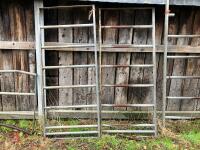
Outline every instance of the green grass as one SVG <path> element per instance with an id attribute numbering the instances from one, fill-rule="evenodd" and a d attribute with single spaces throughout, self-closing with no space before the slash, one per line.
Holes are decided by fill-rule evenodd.
<path id="1" fill-rule="evenodd" d="M 181 135 L 185 140 L 189 141 L 193 144 L 196 145 L 200 145 L 200 131 L 198 132 L 190 131 L 192 132 L 186 133 L 181 134 Z"/>
<path id="2" fill-rule="evenodd" d="M 156 138 L 142 139 L 138 140 L 130 136 L 121 136 L 117 135 L 113 136 L 109 135 L 104 135 L 99 140 L 98 138 L 94 139 L 65 140 L 61 141 L 55 141 L 51 139 L 45 138 L 37 134 L 29 136 L 23 134 L 19 132 L 19 136 L 20 140 L 16 147 L 19 149 L 23 149 L 27 148 L 27 145 L 32 145 L 31 148 L 39 149 L 50 149 L 55 150 L 53 149 L 83 150 L 183 150 L 195 150 L 200 149 L 200 121 L 171 122 L 168 127 L 176 136 L 171 136 L 167 134 L 160 136 Z M 17 144 L 13 142 L 13 138 L 12 129 L 5 128 L 0 126 L 0 145 L 8 146 L 15 145 Z M 10 120 L 0 121 L 6 124 L 10 124 L 15 125 L 21 128 L 28 129 L 30 130 L 32 126 L 32 122 L 25 120 L 16 121 Z M 82 120 L 62 120 L 60 123 L 64 125 L 77 125 L 85 122 Z M 70 129 L 70 131 L 77 131 L 81 129 L 75 130 L 77 129 Z M 10 147 L 6 147 L 5 149 L 11 149 Z M 37 133 L 41 132 L 39 129 Z"/>

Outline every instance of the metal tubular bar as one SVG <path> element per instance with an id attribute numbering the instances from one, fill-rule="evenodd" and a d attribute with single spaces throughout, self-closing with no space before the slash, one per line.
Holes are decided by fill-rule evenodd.
<path id="1" fill-rule="evenodd" d="M 69 45 L 71 44 L 65 44 L 67 45 L 63 45 L 51 46 L 42 46 L 42 49 L 47 49 L 45 50 L 52 49 L 66 48 L 73 48 L 86 47 L 93 47 L 96 45 L 92 44 L 73 44 Z"/>
<path id="2" fill-rule="evenodd" d="M 133 28 L 137 29 L 135 28 L 140 29 L 150 29 L 154 27 L 151 25 L 116 25 L 114 26 L 101 26 L 101 28 L 105 28 L 110 29 L 108 28 L 114 29 L 127 28 Z"/>
<path id="3" fill-rule="evenodd" d="M 103 124 L 102 126 L 106 127 L 119 126 L 125 126 L 138 127 L 155 127 L 155 124 Z"/>
<path id="4" fill-rule="evenodd" d="M 200 99 L 200 97 L 186 97 L 182 96 L 182 97 L 168 96 L 167 99 L 185 99 L 183 100 L 187 99 L 185 100 L 190 99 L 192 100 L 193 99 Z"/>
<path id="5" fill-rule="evenodd" d="M 98 106 L 96 105 L 74 105 L 70 106 L 46 106 L 45 109 L 63 109 L 76 108 L 93 108 Z"/>
<path id="6" fill-rule="evenodd" d="M 152 67 L 155 65 L 149 64 L 137 64 L 133 65 L 101 65 L 102 68 L 111 68 L 116 67 L 114 68 L 121 67 L 138 67 L 145 68 Z"/>
<path id="7" fill-rule="evenodd" d="M 156 105 L 152 104 L 102 104 L 102 107 L 153 107 Z"/>
<path id="8" fill-rule="evenodd" d="M 156 60 L 156 51 L 155 34 L 156 30 L 155 32 L 155 8 L 153 8 L 152 11 L 152 22 L 153 26 L 152 35 L 153 48 L 153 52 L 152 56 L 153 55 L 152 59 L 154 67 L 153 68 L 153 85 L 154 83 L 153 89 L 154 87 L 153 92 L 153 100 L 154 106 L 153 117 L 153 121 L 155 125 L 155 136 L 157 136 L 157 112 L 156 114 L 157 108 L 156 93 L 156 83 L 157 85 L 156 80 L 157 76 L 156 63 L 157 63 Z"/>
<path id="9" fill-rule="evenodd" d="M 146 134 L 155 134 L 155 130 L 103 130 L 104 133 L 127 133 L 132 134 L 130 133 L 135 134 L 143 134 L 141 133 Z"/>
<path id="10" fill-rule="evenodd" d="M 100 46 L 103 48 L 151 48 L 154 46 L 152 45 L 141 45 L 143 44 L 139 45 L 125 44 L 104 44 Z"/>
<path id="11" fill-rule="evenodd" d="M 9 95 L 22 96 L 36 96 L 36 93 L 28 93 L 14 92 L 0 92 L 0 95 Z"/>
<path id="12" fill-rule="evenodd" d="M 84 135 L 91 134 L 98 134 L 98 131 L 80 131 L 78 132 L 51 132 L 53 133 L 47 132 L 44 134 L 47 136 L 60 135 L 82 135 L 86 134 Z"/>
<path id="13" fill-rule="evenodd" d="M 151 10 L 154 8 L 152 7 L 131 7 L 127 8 L 99 8 L 102 10 Z"/>
<path id="14" fill-rule="evenodd" d="M 0 70 L 0 73 L 20 73 L 33 76 L 36 76 L 36 73 L 26 72 L 28 71 L 16 70 Z"/>
<path id="15" fill-rule="evenodd" d="M 96 128 L 99 126 L 97 125 L 74 125 L 66 126 L 62 125 L 64 126 L 48 126 L 44 129 L 50 130 L 48 129 L 67 129 L 80 128 Z"/>
<path id="16" fill-rule="evenodd" d="M 166 105 L 166 99 L 167 89 L 166 91 L 167 83 L 166 85 L 167 79 L 166 80 L 167 72 L 167 59 L 168 51 L 167 53 L 168 49 L 168 40 L 169 24 L 169 12 L 170 14 L 169 5 L 169 0 L 164 0 L 166 1 L 165 10 L 165 17 L 164 32 L 164 55 L 163 70 L 163 95 L 162 99 L 163 103 L 162 112 L 162 124 L 164 129 L 165 127 L 165 117 L 166 113 L 165 115 L 166 111 L 165 113 Z"/>
<path id="17" fill-rule="evenodd" d="M 176 116 L 165 116 L 166 119 L 179 120 L 192 119 L 194 119 L 194 117 L 190 117 Z"/>
<path id="18" fill-rule="evenodd" d="M 85 68 L 96 67 L 96 65 L 94 64 L 90 64 L 92 65 L 74 65 L 60 66 L 44 66 L 43 69 L 59 69 L 72 68 Z"/>
<path id="19" fill-rule="evenodd" d="M 44 86 L 43 89 L 60 89 L 73 88 L 85 88 L 96 87 L 96 85 L 71 85 L 67 86 Z"/>
<path id="20" fill-rule="evenodd" d="M 70 6 L 58 6 L 44 7 L 40 7 L 41 10 L 45 10 L 46 8 L 46 10 L 53 9 L 61 9 L 74 8 L 79 8 L 88 7 L 92 7 L 92 5 L 72 5 Z"/>
<path id="21" fill-rule="evenodd" d="M 52 25 L 40 26 L 40 29 L 51 29 L 66 28 L 78 28 L 89 27 L 93 27 L 93 24 L 72 24 L 68 25 Z"/>
<path id="22" fill-rule="evenodd" d="M 94 25 L 93 29 L 94 43 L 95 44 L 94 49 L 95 58 L 96 70 L 95 69 L 96 77 L 96 90 L 95 88 L 96 92 L 97 110 L 97 115 L 98 121 L 97 119 L 98 129 L 98 137 L 101 137 L 101 106 L 99 94 L 99 89 L 100 91 L 99 84 L 99 75 L 98 60 L 97 48 L 96 29 L 96 18 L 95 9 L 95 5 L 92 5 L 93 19 L 93 27 Z"/>
<path id="23" fill-rule="evenodd" d="M 100 7 L 99 10 L 99 77 L 100 75 L 99 81 L 100 79 L 99 83 L 100 89 L 100 93 L 102 91 L 102 87 L 101 86 L 102 82 L 101 78 L 102 72 L 102 27 L 101 23 L 102 25 L 101 21 L 102 17 L 101 19 L 101 13 L 102 9 Z"/>
<path id="24" fill-rule="evenodd" d="M 200 38 L 200 35 L 168 35 L 168 38 Z"/>
<path id="25" fill-rule="evenodd" d="M 200 56 L 167 56 L 168 59 L 183 59 L 196 58 L 200 58 Z"/>
<path id="26" fill-rule="evenodd" d="M 105 84 L 101 86 L 104 87 L 154 87 L 154 84 L 133 84 L 121 85 L 123 84 L 119 85 L 109 85 Z"/>
<path id="27" fill-rule="evenodd" d="M 200 79 L 200 76 L 167 76 L 167 79 Z"/>

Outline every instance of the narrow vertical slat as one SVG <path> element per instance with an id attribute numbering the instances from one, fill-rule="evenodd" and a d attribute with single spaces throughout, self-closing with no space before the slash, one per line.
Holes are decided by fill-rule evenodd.
<path id="1" fill-rule="evenodd" d="M 7 2 L 5 2 L 1 1 L 1 9 L 3 13 L 2 15 L 3 19 L 2 27 L 4 32 L 1 39 L 4 40 L 11 40 L 11 32 L 10 25 L 11 27 L 10 20 L 10 15 L 9 10 L 12 9 L 11 5 Z M 1 90 L 7 92 L 14 92 L 14 78 L 13 73 L 5 73 L 7 74 L 2 74 Z M 15 106 L 15 102 L 16 100 L 15 96 L 6 95 L 2 95 L 2 99 L 3 111 L 8 111 L 12 110 L 12 111 L 16 109 Z M 5 51 L 2 51 L 3 58 L 2 60 L 3 64 L 3 69 L 12 70 L 13 68 L 12 50 L 4 50 Z"/>
<path id="2" fill-rule="evenodd" d="M 88 72 L 87 68 L 75 68 L 74 71 L 74 85 L 78 85 L 80 84 L 87 85 L 88 83 Z M 87 102 L 88 89 L 84 88 L 76 88 L 72 90 L 74 91 L 73 92 L 74 104 L 79 105 L 86 104 Z M 74 28 L 74 43 L 88 43 L 88 28 Z M 78 9 L 74 9 L 74 22 L 75 24 L 79 24 L 83 23 L 88 22 L 88 18 L 89 12 L 87 8 L 80 8 L 78 12 L 76 10 Z M 74 52 L 74 64 L 76 65 L 87 64 L 88 61 L 87 56 L 87 52 Z"/>
<path id="3" fill-rule="evenodd" d="M 118 87 L 116 88 L 115 89 L 115 104 L 127 104 L 128 100 L 128 88 L 126 87 Z M 128 84 L 129 78 L 129 72 L 130 68 L 128 67 L 126 68 L 117 68 L 116 71 L 116 84 Z M 119 40 L 118 38 L 119 44 L 130 44 L 132 43 L 132 39 L 133 29 L 120 29 L 119 32 Z M 132 19 L 126 19 L 129 18 L 134 18 L 134 11 L 132 10 L 121 10 L 120 13 L 120 21 L 119 21 L 121 25 L 129 25 L 133 24 L 134 20 Z M 117 65 L 130 65 L 130 58 L 131 54 L 129 53 L 118 53 L 117 60 Z M 116 108 L 114 109 L 121 110 L 126 110 L 126 108 Z"/>
<path id="4" fill-rule="evenodd" d="M 26 31 L 27 34 L 26 39 L 28 41 L 34 41 L 35 36 L 34 35 L 34 20 L 33 7 L 33 3 L 27 2 L 27 7 L 26 5 L 25 9 Z M 35 73 L 36 71 L 36 60 L 35 51 L 30 51 L 29 53 L 28 51 L 28 56 L 29 70 L 31 73 Z M 29 77 L 29 91 L 30 93 L 34 93 L 36 90 L 35 81 L 36 83 L 36 77 L 30 76 Z M 37 108 L 33 108 L 36 106 L 37 102 L 36 103 L 37 97 L 35 96 L 36 97 L 31 96 L 29 98 L 29 106 L 28 110 L 33 110 Z"/>
<path id="5" fill-rule="evenodd" d="M 72 85 L 73 83 L 73 69 L 71 68 L 67 68 L 65 69 L 59 69 L 59 84 L 60 86 L 65 85 Z M 72 89 L 59 89 L 59 105 L 72 105 L 73 103 L 73 93 Z M 68 9 L 66 10 L 58 10 L 58 24 L 72 24 L 73 22 L 72 13 L 72 9 Z M 58 36 L 59 42 L 72 43 L 73 41 L 73 29 L 71 28 L 64 28 L 58 30 Z M 73 65 L 73 52 L 59 52 L 59 64 L 60 66 L 65 65 Z M 60 1 L 61 5 L 64 4 L 64 1 Z"/>
<path id="6" fill-rule="evenodd" d="M 42 71 L 42 67 L 41 69 L 42 64 L 41 51 L 41 47 L 40 40 L 41 42 L 40 33 L 40 20 L 43 20 L 43 14 L 41 11 L 41 17 L 40 14 L 39 8 L 42 7 L 43 7 L 43 2 L 39 0 L 35 0 L 34 3 L 34 9 L 35 25 L 35 34 L 36 50 L 36 60 L 37 68 L 36 66 L 37 72 L 37 91 L 38 107 L 38 115 L 40 123 L 43 123 L 43 92 Z"/>
<path id="7" fill-rule="evenodd" d="M 143 104 L 145 99 L 145 98 L 149 92 L 149 89 L 151 88 L 143 88 L 133 87 L 129 87 L 128 92 L 128 96 L 129 104 Z M 145 68 L 132 68 L 131 67 L 130 72 L 129 84 L 141 84 L 143 83 L 144 69 Z M 140 44 L 147 44 L 148 36 L 148 30 L 146 29 L 135 29 L 133 35 L 133 44 L 137 45 Z M 135 25 L 144 24 L 142 25 L 149 23 L 149 20 L 152 18 L 149 18 L 149 11 L 145 10 L 135 10 Z M 138 64 L 145 64 L 145 54 L 143 53 L 132 53 L 131 58 L 131 65 Z M 127 108 L 130 109 L 140 109 L 141 111 L 141 108 Z"/>
<path id="8" fill-rule="evenodd" d="M 117 11 L 103 11 L 102 14 L 102 24 L 107 25 L 116 25 L 118 24 L 119 16 L 119 12 Z M 102 69 L 101 76 L 101 85 L 104 84 L 109 84 L 111 85 L 115 83 L 115 73 L 116 69 L 114 68 L 104 68 L 106 69 Z M 101 102 L 105 104 L 114 104 L 114 92 L 115 88 L 113 87 L 102 87 L 101 90 L 101 94 L 100 99 L 101 97 Z M 103 44 L 116 44 L 117 42 L 118 34 L 117 29 L 112 29 L 108 30 L 103 30 L 102 33 L 103 33 L 102 38 L 103 38 L 102 40 Z M 116 61 L 116 53 L 102 53 L 102 60 L 101 60 L 103 65 L 115 65 Z"/>
<path id="9" fill-rule="evenodd" d="M 25 15 L 24 10 L 22 4 L 18 3 L 14 3 L 14 8 L 13 6 L 10 12 L 11 16 L 10 20 L 11 24 L 11 28 L 12 40 L 19 41 L 25 41 L 26 39 L 26 26 L 24 26 L 25 20 Z M 28 71 L 28 53 L 29 52 L 20 50 L 18 51 L 13 51 L 13 65 L 14 69 Z M 29 91 L 28 76 L 23 74 L 15 74 L 14 79 L 15 77 L 15 91 L 17 92 L 21 92 L 28 93 Z M 27 111 L 29 108 L 29 96 L 16 96 L 16 110 L 25 111 Z"/>

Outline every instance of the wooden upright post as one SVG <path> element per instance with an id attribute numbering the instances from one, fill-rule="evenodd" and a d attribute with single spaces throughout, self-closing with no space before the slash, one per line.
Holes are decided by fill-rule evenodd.
<path id="1" fill-rule="evenodd" d="M 42 126 L 43 122 L 43 117 L 44 113 L 43 108 L 43 92 L 42 83 L 43 85 L 42 76 L 42 68 L 41 51 L 41 41 L 40 41 L 42 36 L 40 35 L 42 34 L 40 28 L 40 26 L 43 22 L 43 13 L 40 12 L 39 8 L 42 7 L 43 7 L 43 0 L 34 0 L 34 8 L 35 26 L 35 36 L 36 52 L 37 76 L 36 81 L 37 79 L 37 90 L 38 108 L 38 115 L 39 121 L 41 124 Z"/>

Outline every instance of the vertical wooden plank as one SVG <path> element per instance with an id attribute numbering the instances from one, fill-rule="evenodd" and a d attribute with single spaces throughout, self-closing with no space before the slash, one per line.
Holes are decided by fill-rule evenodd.
<path id="1" fill-rule="evenodd" d="M 162 110 L 162 94 L 163 84 L 162 86 L 163 78 L 163 54 L 157 54 L 157 90 L 156 88 L 157 92 L 157 110 Z M 156 9 L 156 38 L 155 42 L 156 40 L 156 45 L 161 45 L 162 43 L 163 38 L 164 22 L 164 16 L 163 9 L 158 7 Z"/>
<path id="2" fill-rule="evenodd" d="M 60 86 L 65 85 L 72 85 L 73 83 L 73 69 L 69 68 L 65 69 L 60 69 L 59 72 L 59 84 Z M 72 105 L 73 103 L 73 96 L 72 89 L 60 89 L 59 92 L 59 105 Z M 59 10 L 58 13 L 58 24 L 62 24 L 60 25 L 67 24 L 71 24 L 73 23 L 72 10 L 70 9 L 66 10 Z M 58 40 L 59 42 L 72 43 L 73 41 L 73 32 L 72 28 L 66 28 L 64 29 L 59 29 L 58 34 Z M 73 63 L 73 52 L 59 52 L 59 65 L 72 65 Z M 61 1 L 61 5 L 64 4 L 65 4 L 64 1 Z"/>
<path id="3" fill-rule="evenodd" d="M 37 91 L 38 107 L 38 113 L 39 121 L 42 125 L 44 123 L 43 120 L 44 111 L 43 110 L 44 103 L 43 98 L 43 85 L 42 68 L 39 66 L 42 66 L 41 50 L 41 46 L 40 41 L 41 40 L 40 36 L 40 19 L 43 19 L 43 12 L 42 15 L 41 13 L 42 17 L 40 17 L 39 7 L 43 7 L 43 1 L 39 0 L 35 0 L 34 3 L 34 12 L 35 28 L 35 35 L 36 51 L 36 62 L 37 68 L 36 66 L 37 72 Z"/>
<path id="4" fill-rule="evenodd" d="M 173 10 L 172 8 L 172 12 L 175 13 L 175 17 L 170 18 L 169 21 L 169 34 L 178 34 L 178 30 L 179 20 L 180 11 L 179 10 L 174 8 Z M 170 59 L 169 61 L 168 59 L 167 70 L 167 75 L 172 75 L 174 63 L 174 60 Z M 167 80 L 167 94 L 166 94 L 167 96 L 170 95 L 171 87 L 171 80 Z M 177 43 L 177 39 L 173 38 L 169 38 L 168 42 L 170 46 L 171 45 L 176 45 Z M 170 102 L 172 102 L 171 100 L 167 100 L 166 105 L 166 109 L 168 110 L 172 109 L 171 108 L 170 109 L 171 105 L 174 105 Z"/>
<path id="5" fill-rule="evenodd" d="M 4 40 L 3 35 L 4 35 L 3 22 L 3 12 L 4 11 L 0 11 L 0 38 L 1 41 Z M 0 64 L 0 70 L 4 69 L 3 68 L 3 61 L 2 50 L 0 50 L 0 61 L 1 59 Z M 3 109 L 2 100 L 2 95 L 0 95 L 0 111 L 4 110 Z M 2 77 L 3 77 L 1 73 L 0 76 L 0 91 L 2 91 L 1 87 L 2 88 L 1 84 L 2 82 Z M 1 7 L 1 2 L 0 4 L 0 10 L 1 10 L 2 6 Z"/>
<path id="6" fill-rule="evenodd" d="M 141 89 L 144 91 L 142 92 L 143 102 L 145 104 L 153 104 L 154 97 L 153 96 L 153 90 L 154 92 L 153 88 L 149 87 L 151 88 L 145 88 Z M 143 78 L 142 83 L 145 84 L 152 84 L 154 83 L 153 76 L 153 67 L 151 68 L 144 68 L 143 71 Z M 152 49 L 152 53 L 145 53 L 145 64 L 153 64 L 153 47 Z M 152 29 L 148 29 L 146 30 L 147 34 L 147 39 L 146 44 L 151 45 L 153 44 L 152 39 L 152 34 L 153 30 Z M 152 21 L 152 11 L 150 10 L 146 10 L 146 19 L 147 17 L 145 24 L 153 24 Z M 151 108 L 147 108 L 147 110 L 153 109 Z"/>
<path id="7" fill-rule="evenodd" d="M 145 98 L 148 91 L 145 90 L 145 88 L 132 88 L 132 87 L 128 89 L 128 99 L 130 104 L 140 104 L 144 103 L 144 98 Z M 132 84 L 142 84 L 143 82 L 144 69 L 142 68 L 131 68 L 130 73 L 129 83 Z M 135 31 L 134 29 L 133 40 L 133 44 L 147 44 L 148 34 L 148 30 L 144 29 L 136 29 Z M 135 13 L 135 24 L 138 25 L 143 25 L 148 23 L 150 18 L 149 17 L 148 11 L 144 10 L 136 10 Z M 145 64 L 145 54 L 143 53 L 133 53 L 131 56 L 131 64 Z M 138 109 L 140 109 L 139 107 Z"/>
<path id="8" fill-rule="evenodd" d="M 198 79 L 186 79 L 188 80 L 184 80 L 183 95 L 184 96 L 198 97 L 199 96 L 199 92 Z M 190 76 L 196 76 L 200 75 L 200 60 L 196 59 L 188 59 L 187 63 L 185 67 L 186 67 L 186 71 L 185 75 Z M 191 30 L 194 30 L 189 33 L 191 34 L 200 34 L 200 30 L 199 26 L 200 22 L 200 11 L 198 10 L 193 9 L 189 11 L 191 11 L 191 15 L 189 19 L 192 23 L 188 28 L 192 27 L 191 28 Z M 196 102 L 199 100 L 182 100 L 181 105 L 181 110 L 186 111 L 191 111 L 196 109 Z M 193 38 L 191 41 L 191 46 L 198 46 L 200 43 L 200 39 L 198 38 Z M 190 54 L 193 55 L 195 54 Z"/>
<path id="9" fill-rule="evenodd" d="M 2 27 L 4 32 L 2 33 L 5 33 L 1 35 L 1 39 L 4 40 L 11 40 L 10 22 L 9 11 L 12 7 L 10 6 L 8 2 L 2 1 L 1 2 L 1 6 L 2 16 L 1 16 L 3 21 L 2 23 Z M 3 91 L 10 92 L 14 92 L 14 78 L 13 73 L 4 73 L 6 74 L 2 74 L 1 86 L 1 90 Z M 2 94 L 2 99 L 3 111 L 15 110 L 15 96 L 3 95 Z M 12 61 L 13 63 L 12 55 L 12 51 L 10 50 L 5 50 L 3 51 L 2 52 L 3 58 L 2 63 L 3 61 L 3 69 L 13 69 Z"/>
<path id="10" fill-rule="evenodd" d="M 25 12 L 26 34 L 26 40 L 29 41 L 34 41 L 35 36 L 34 35 L 34 16 L 33 11 L 34 11 L 33 7 L 33 3 L 28 1 L 25 6 Z M 35 59 L 36 59 L 35 55 L 35 51 L 32 51 L 28 52 L 28 57 L 29 71 L 33 73 L 37 72 L 36 71 L 36 63 Z M 32 76 L 29 76 L 29 92 L 30 92 L 34 93 L 36 89 L 35 84 L 35 82 L 36 78 Z M 37 105 L 36 99 L 37 101 L 36 95 L 35 97 L 31 96 L 29 98 L 28 106 L 27 110 L 34 110 L 34 107 L 36 103 Z"/>
<path id="11" fill-rule="evenodd" d="M 58 11 L 56 10 L 46 10 L 44 13 L 44 24 L 51 25 L 57 25 L 58 23 Z M 59 82 L 58 81 L 59 71 L 57 70 L 47 70 L 46 73 L 46 84 L 50 86 L 58 85 Z M 58 57 L 58 51 L 46 51 L 45 56 L 46 62 L 46 66 L 52 66 L 56 65 L 57 66 L 59 62 Z M 47 90 L 47 105 L 58 105 L 59 95 L 59 90 L 57 89 L 53 90 Z M 58 30 L 56 29 L 51 29 L 49 30 L 45 30 L 45 42 L 57 42 L 58 40 Z M 57 5 L 57 1 L 44 1 L 44 5 L 47 6 L 55 6 Z"/>
<path id="12" fill-rule="evenodd" d="M 115 104 L 127 104 L 128 100 L 128 88 L 126 87 L 118 87 L 116 88 L 115 89 Z M 116 84 L 128 84 L 129 78 L 129 72 L 130 68 L 117 68 L 116 71 Z M 126 11 L 120 11 L 120 25 L 132 25 L 134 22 L 134 11 L 132 10 Z M 132 42 L 132 38 L 133 30 L 131 29 L 120 29 L 119 32 L 119 44 L 131 44 Z M 131 54 L 129 53 L 118 53 L 117 60 L 117 65 L 130 65 L 130 58 Z M 118 108 L 116 109 L 124 110 L 127 108 Z M 131 18 L 132 19 L 127 19 L 127 18 Z"/>
<path id="13" fill-rule="evenodd" d="M 104 104 L 114 104 L 114 99 L 115 97 L 114 92 L 115 88 L 113 87 L 103 87 L 101 93 L 100 99 L 103 105 Z M 100 84 L 107 84 L 111 85 L 115 84 L 115 73 L 116 69 L 114 68 L 104 68 L 103 70 L 102 68 L 101 79 L 102 83 Z M 104 25 L 117 25 L 119 20 L 119 12 L 117 11 L 104 11 L 104 12 L 102 15 L 103 20 L 102 21 Z M 104 30 L 103 33 L 102 38 L 103 36 L 103 41 L 102 39 L 103 44 L 116 44 L 117 42 L 118 34 L 117 29 L 111 29 L 107 30 Z M 102 65 L 115 65 L 116 63 L 116 53 L 102 53 Z"/>
<path id="14" fill-rule="evenodd" d="M 180 19 L 179 35 L 180 34 L 190 34 L 192 30 L 192 26 L 194 15 L 190 9 L 190 8 L 181 8 Z M 179 79 L 175 79 L 174 81 L 172 78 L 171 82 L 170 91 L 170 95 L 173 96 L 182 96 L 183 94 L 183 88 L 184 84 L 183 80 Z M 185 68 L 186 60 L 182 59 L 178 59 L 174 60 L 174 66 L 172 75 L 185 75 Z M 171 110 L 180 110 L 181 108 L 181 101 L 183 100 L 169 100 L 169 103 L 171 107 L 168 108 Z M 177 41 L 177 45 L 188 45 L 189 43 L 189 39 L 187 38 L 179 38 Z M 187 11 L 185 11 L 185 9 L 189 10 Z"/>
<path id="15" fill-rule="evenodd" d="M 96 89 L 92 87 L 93 88 L 88 88 L 87 103 L 88 104 L 97 104 L 96 93 Z M 88 68 L 88 84 L 92 84 L 92 85 L 96 84 L 96 68 L 92 67 L 94 68 Z M 88 55 L 88 64 L 95 64 L 95 53 L 93 52 L 88 52 L 87 57 Z M 94 43 L 94 37 L 93 28 L 89 28 L 89 32 L 88 37 L 89 35 L 89 41 L 87 42 L 91 43 Z M 92 17 L 91 16 L 90 21 L 92 21 Z M 95 108 L 89 108 L 92 109 L 97 109 Z"/>
<path id="16" fill-rule="evenodd" d="M 20 41 L 25 41 L 26 39 L 26 28 L 24 27 L 25 25 L 25 18 L 24 11 L 21 4 L 17 3 L 13 3 L 14 7 L 10 7 L 12 8 L 10 11 L 11 30 L 11 35 L 13 40 Z M 13 63 L 14 69 L 19 70 L 23 70 L 28 71 L 28 54 L 26 51 L 22 51 L 13 51 Z M 15 91 L 18 92 L 25 92 L 25 93 L 29 92 L 28 81 L 28 76 L 26 75 L 20 74 L 16 74 L 15 77 Z M 16 96 L 16 109 L 19 110 L 27 110 L 28 106 L 28 102 L 29 96 Z"/>
<path id="17" fill-rule="evenodd" d="M 88 73 L 87 68 L 78 68 L 74 69 L 74 85 L 78 85 L 82 84 L 83 85 L 87 85 L 88 83 Z M 79 105 L 86 104 L 87 98 L 87 93 L 88 89 L 86 88 L 77 88 L 73 90 L 74 98 L 74 103 L 75 105 Z M 74 28 L 74 43 L 88 43 L 88 28 Z M 74 22 L 75 24 L 79 24 L 88 22 L 88 14 L 89 12 L 87 8 L 80 8 L 82 9 L 78 9 L 79 11 L 76 9 L 74 11 Z M 87 64 L 88 60 L 87 59 L 87 52 L 75 52 L 74 55 L 74 64 L 78 65 Z"/>

